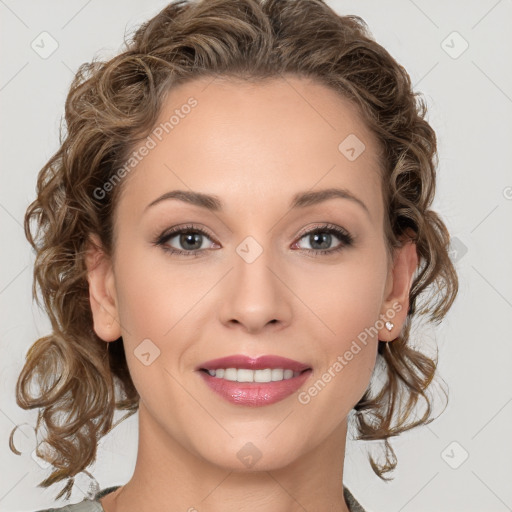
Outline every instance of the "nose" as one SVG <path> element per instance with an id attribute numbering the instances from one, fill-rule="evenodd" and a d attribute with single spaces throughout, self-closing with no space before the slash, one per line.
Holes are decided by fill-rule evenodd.
<path id="1" fill-rule="evenodd" d="M 238 326 L 247 332 L 253 334 L 266 329 L 280 329 L 289 324 L 292 316 L 292 306 L 291 302 L 293 295 L 285 284 L 287 279 L 285 267 L 272 257 L 272 251 L 264 249 L 252 240 L 247 245 L 241 244 L 234 255 L 233 260 L 233 267 L 224 281 L 221 300 L 220 313 L 220 318 L 223 324 L 231 328 Z"/>

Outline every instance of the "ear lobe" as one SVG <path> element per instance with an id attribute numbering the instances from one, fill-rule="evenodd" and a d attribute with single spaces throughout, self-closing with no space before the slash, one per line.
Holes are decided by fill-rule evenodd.
<path id="1" fill-rule="evenodd" d="M 111 260 L 105 254 L 101 248 L 101 243 L 96 235 L 91 234 L 89 243 L 86 251 L 85 262 L 87 269 L 87 277 L 89 285 L 89 296 L 91 309 L 94 323 L 93 328 L 96 334 L 102 339 L 107 342 L 117 340 L 121 335 L 121 331 L 118 316 L 114 277 Z"/>
<path id="2" fill-rule="evenodd" d="M 397 338 L 405 322 L 409 306 L 409 295 L 414 275 L 418 265 L 418 257 L 415 243 L 410 240 L 406 240 L 401 247 L 395 249 L 393 266 L 391 273 L 391 289 L 383 304 L 380 318 L 385 322 L 392 322 L 393 325 L 390 331 L 385 325 L 379 332 L 379 340 L 384 341 L 391 341 Z"/>

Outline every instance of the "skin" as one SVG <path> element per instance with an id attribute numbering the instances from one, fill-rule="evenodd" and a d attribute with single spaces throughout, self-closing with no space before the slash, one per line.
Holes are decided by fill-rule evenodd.
<path id="1" fill-rule="evenodd" d="M 138 165 L 127 178 L 114 215 L 116 240 L 112 259 L 91 244 L 86 260 L 95 333 L 108 343 L 122 335 L 130 373 L 140 396 L 138 453 L 134 474 L 127 484 L 100 500 L 106 512 L 160 509 L 209 512 L 260 511 L 348 511 L 341 489 L 348 414 L 367 389 L 375 365 L 378 340 L 391 341 L 397 337 L 405 321 L 412 278 L 418 263 L 415 245 L 407 242 L 388 259 L 384 234 L 384 209 L 377 142 L 354 106 L 331 89 L 308 79 L 290 76 L 256 84 L 224 79 L 199 79 L 172 89 L 163 106 L 159 122 L 164 121 L 192 95 L 199 103 Z M 296 393 L 275 404 L 254 408 L 231 404 L 210 390 L 194 367 L 210 359 L 240 353 L 252 356 L 274 354 L 305 362 L 314 370 L 300 391 L 308 388 L 346 352 L 358 335 L 394 307 L 402 307 L 394 316 L 392 332 L 383 327 L 306 406 L 298 401 Z M 212 237 L 203 237 L 200 257 L 170 255 L 152 242 L 167 228 L 191 223 L 210 232 Z M 315 241 L 301 233 L 324 223 L 340 226 L 354 236 L 354 244 L 332 254 L 314 255 Z M 354 200 L 335 198 L 304 208 L 288 209 L 294 193 L 332 187 L 346 188 L 366 205 L 367 211 Z M 145 210 L 148 204 L 166 192 L 179 189 L 218 195 L 225 205 L 223 211 L 215 212 L 174 199 L 163 201 Z M 355 161 L 349 161 L 337 148 L 349 134 L 355 134 L 367 147 Z M 255 239 L 264 252 L 249 264 L 235 250 L 248 235 Z M 133 353 L 143 339 L 150 339 L 161 354 L 147 367 Z M 261 452 L 261 458 L 250 468 L 241 463 L 236 453 L 249 442 Z M 166 245 L 187 251 L 176 234 Z M 334 234 L 327 246 L 331 250 L 342 243 Z"/>

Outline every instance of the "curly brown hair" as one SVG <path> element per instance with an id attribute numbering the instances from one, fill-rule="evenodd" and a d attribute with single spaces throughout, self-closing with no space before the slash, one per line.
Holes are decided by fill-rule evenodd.
<path id="1" fill-rule="evenodd" d="M 95 461 L 98 440 L 113 428 L 114 410 L 128 410 L 127 417 L 137 411 L 139 399 L 127 367 L 122 338 L 107 344 L 94 333 L 89 295 L 85 254 L 90 234 L 97 234 L 107 255 L 113 254 L 113 214 L 122 184 L 100 199 L 94 191 L 112 178 L 138 142 L 147 137 L 155 123 L 166 93 L 175 85 L 200 77 L 235 77 L 250 80 L 296 76 L 316 79 L 350 100 L 381 143 L 387 248 L 399 247 L 403 238 L 411 234 L 420 260 L 410 291 L 408 316 L 401 333 L 392 343 L 379 341 L 377 357 L 386 378 L 378 393 L 370 385 L 353 410 L 360 440 L 383 440 L 386 460 L 380 465 L 369 455 L 371 466 L 381 479 L 398 464 L 388 438 L 432 420 L 432 399 L 427 392 L 436 373 L 437 361 L 410 343 L 411 320 L 422 314 L 430 322 L 439 323 L 450 308 L 458 291 L 458 277 L 449 256 L 449 235 L 445 224 L 430 207 L 434 196 L 438 161 L 436 134 L 425 118 L 427 108 L 421 97 L 413 91 L 409 75 L 371 35 L 364 20 L 354 15 L 339 16 L 321 0 L 180 0 L 170 4 L 134 32 L 119 55 L 105 62 L 94 60 L 79 67 L 65 102 L 66 137 L 60 136 L 60 147 L 38 174 L 37 196 L 25 214 L 25 234 L 36 253 L 32 294 L 51 319 L 52 333 L 37 340 L 29 349 L 16 386 L 16 402 L 24 409 L 39 408 L 36 430 L 42 421 L 48 432 L 36 453 L 50 462 L 56 470 L 38 486 L 47 487 L 68 477 L 69 481 L 56 498 L 69 497 L 75 476 Z M 427 406 L 420 419 L 415 413 L 420 398 Z M 32 380 L 40 386 L 37 394 L 31 389 Z M 31 220 L 36 222 L 36 232 L 31 231 Z"/>

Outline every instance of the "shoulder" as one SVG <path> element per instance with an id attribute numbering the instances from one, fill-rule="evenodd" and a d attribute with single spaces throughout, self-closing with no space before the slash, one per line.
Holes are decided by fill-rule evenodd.
<path id="1" fill-rule="evenodd" d="M 103 509 L 101 505 L 98 501 L 94 501 L 87 499 L 85 499 L 78 503 L 71 504 L 61 507 L 41 510 L 35 512 L 103 512 Z"/>
<path id="2" fill-rule="evenodd" d="M 101 498 L 107 494 L 114 491 L 120 487 L 120 485 L 114 485 L 116 486 L 111 486 L 97 492 L 92 500 L 87 498 L 85 498 L 80 502 L 74 504 L 70 504 L 60 507 L 41 510 L 35 512 L 105 512 L 99 500 Z"/>
<path id="3" fill-rule="evenodd" d="M 351 512 L 366 512 L 364 508 L 361 505 L 355 498 L 347 487 L 343 486 L 343 488 L 344 498 L 348 507 L 350 511 Z"/>

